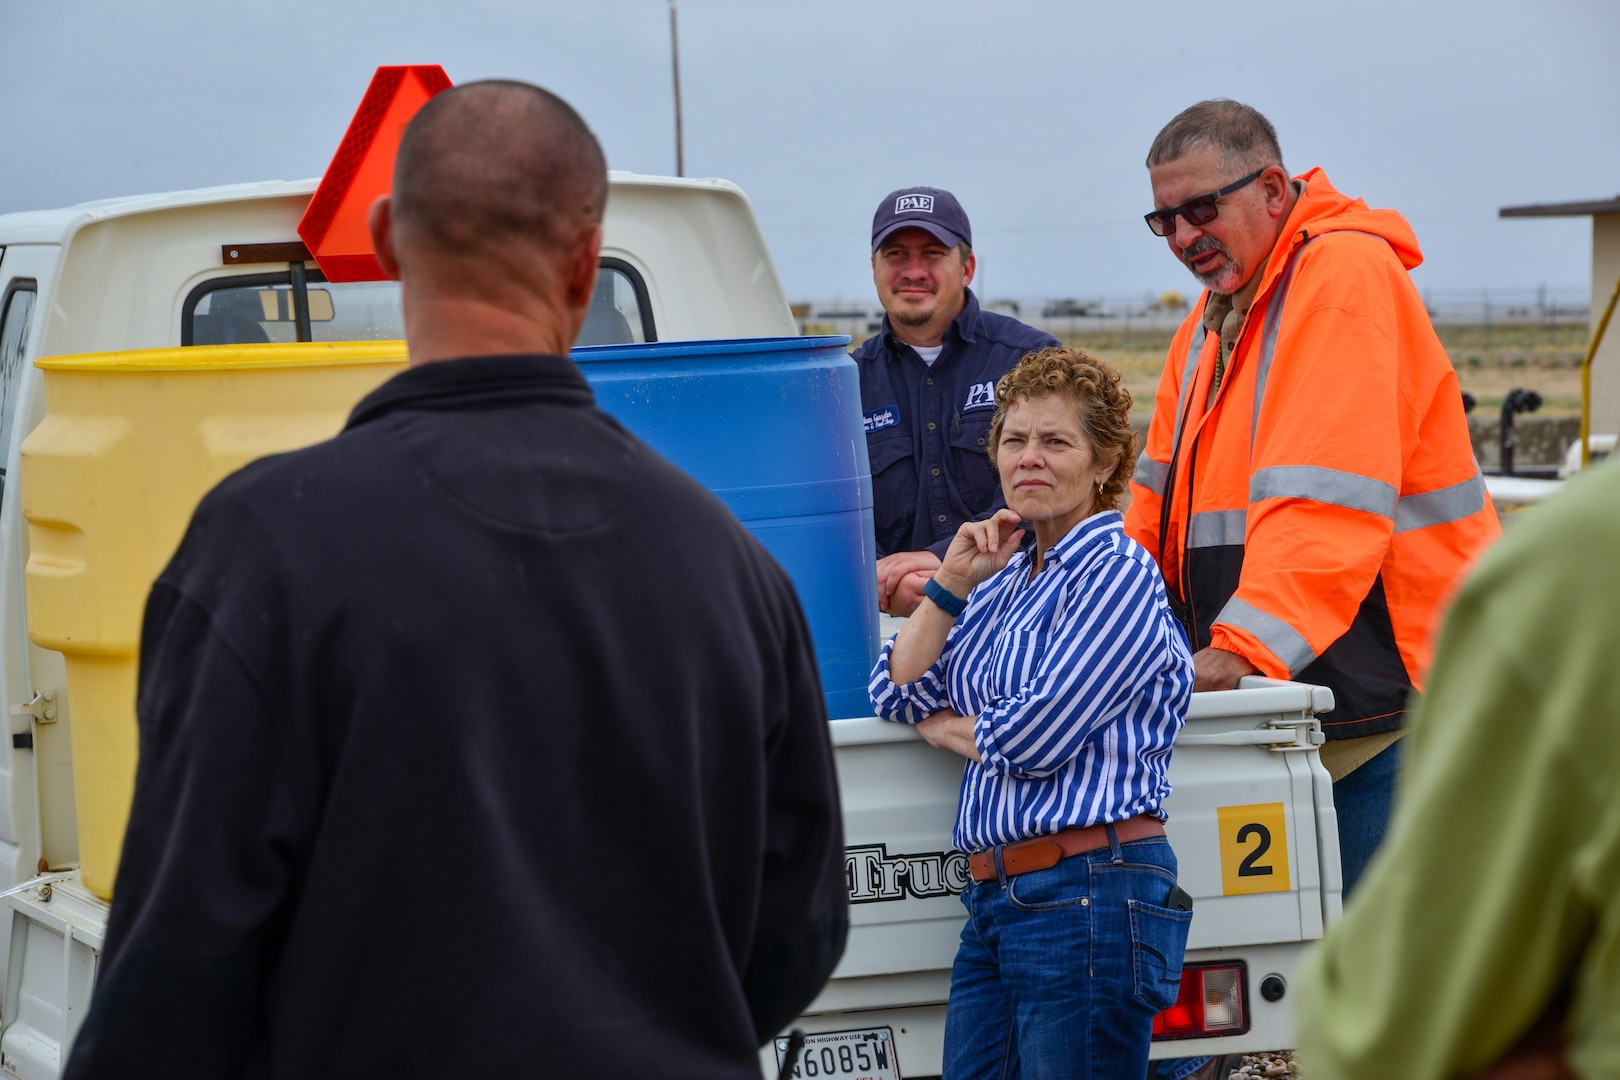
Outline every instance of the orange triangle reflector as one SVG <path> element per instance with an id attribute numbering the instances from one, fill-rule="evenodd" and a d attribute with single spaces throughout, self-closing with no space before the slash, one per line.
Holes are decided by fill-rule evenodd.
<path id="1" fill-rule="evenodd" d="M 338 282 L 383 280 L 385 276 L 375 256 L 368 225 L 369 210 L 376 198 L 391 191 L 393 169 L 401 136 L 407 123 L 430 98 L 453 85 L 439 65 L 379 66 L 337 151 L 298 226 L 298 233 L 328 280 Z"/>

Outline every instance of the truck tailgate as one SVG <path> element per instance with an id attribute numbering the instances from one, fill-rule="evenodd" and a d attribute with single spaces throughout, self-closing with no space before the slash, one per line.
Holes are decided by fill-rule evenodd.
<path id="1" fill-rule="evenodd" d="M 1291 996 L 1285 989 L 1301 954 L 1339 913 L 1338 839 L 1329 778 L 1319 761 L 1317 713 L 1331 708 L 1331 694 L 1319 687 L 1249 678 L 1238 691 L 1196 694 L 1170 766 L 1169 837 L 1179 859 L 1181 884 L 1196 900 L 1187 961 L 1246 964 L 1246 1011 L 1242 1031 L 1218 1038 L 1158 1042 L 1153 1057 L 1284 1047 L 1292 1042 Z M 885 1022 L 876 1012 L 941 1006 L 948 997 L 949 973 L 964 915 L 958 896 L 967 880 L 966 856 L 950 848 L 963 762 L 926 744 L 909 728 L 870 716 L 830 723 L 843 800 L 851 927 L 846 953 L 826 988 L 807 1011 L 806 1026 L 817 1031 Z M 931 1022 L 911 1023 L 912 1039 L 896 1036 L 896 1049 L 909 1077 L 938 1073 L 938 1046 L 917 1045 L 917 1035 L 937 1039 L 938 1015 Z M 1264 1000 L 1257 987 L 1270 974 L 1280 977 L 1286 993 L 1277 1001 Z"/>

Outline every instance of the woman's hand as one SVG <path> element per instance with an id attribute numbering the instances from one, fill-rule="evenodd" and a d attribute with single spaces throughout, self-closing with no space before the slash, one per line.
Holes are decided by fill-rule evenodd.
<path id="1" fill-rule="evenodd" d="M 918 732 L 931 746 L 953 752 L 979 763 L 982 759 L 974 738 L 974 719 L 949 710 L 940 710 L 915 725 Z"/>
<path id="2" fill-rule="evenodd" d="M 986 520 L 965 522 L 954 537 L 934 578 L 944 589 L 964 599 L 972 588 L 1005 567 L 1023 539 L 1024 531 L 1019 525 L 1021 518 L 1012 510 L 1004 508 Z"/>
<path id="3" fill-rule="evenodd" d="M 952 541 L 941 566 L 933 575 L 933 579 L 954 596 L 965 599 L 974 586 L 1004 567 L 1018 547 L 1025 531 L 1018 527 L 1020 518 L 1014 511 L 1003 509 L 985 521 L 964 523 Z M 932 667 L 942 654 L 955 618 L 932 603 L 919 604 L 898 634 L 889 658 L 890 677 L 897 684 L 913 683 Z M 950 749 L 976 759 L 976 750 L 972 750 L 970 722 L 967 749 L 955 744 Z"/>

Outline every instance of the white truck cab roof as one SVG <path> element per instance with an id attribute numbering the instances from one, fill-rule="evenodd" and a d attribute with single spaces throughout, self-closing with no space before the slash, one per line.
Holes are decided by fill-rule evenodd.
<path id="1" fill-rule="evenodd" d="M 208 285 L 217 279 L 287 271 L 287 262 L 228 265 L 221 250 L 231 245 L 284 244 L 298 241 L 297 224 L 317 186 L 316 180 L 262 182 L 96 201 L 62 209 L 0 214 L 0 249 L 54 248 L 48 271 L 36 283 L 42 307 L 33 354 L 37 356 L 170 346 L 187 343 L 182 327 Z M 635 327 L 634 340 L 692 340 L 796 334 L 797 328 L 749 203 L 738 186 L 722 180 L 666 178 L 613 171 L 605 220 L 602 288 L 610 297 L 616 287 Z"/>

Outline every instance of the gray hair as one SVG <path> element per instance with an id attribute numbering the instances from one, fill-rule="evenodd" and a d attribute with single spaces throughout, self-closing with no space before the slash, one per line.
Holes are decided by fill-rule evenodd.
<path id="1" fill-rule="evenodd" d="M 1282 155 L 1274 126 L 1257 109 L 1230 99 L 1221 98 L 1202 101 L 1182 111 L 1160 131 L 1151 146 L 1146 163 L 1149 168 L 1180 159 L 1191 152 L 1211 146 L 1219 150 L 1222 164 L 1233 171 L 1247 173 L 1270 165 L 1283 166 Z"/>

